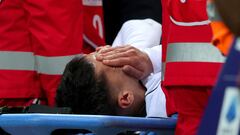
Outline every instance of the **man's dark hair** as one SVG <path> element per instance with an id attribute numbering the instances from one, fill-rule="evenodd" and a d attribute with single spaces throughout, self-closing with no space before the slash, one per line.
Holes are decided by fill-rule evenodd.
<path id="1" fill-rule="evenodd" d="M 113 108 L 113 104 L 109 104 L 111 103 L 109 98 L 111 97 L 109 94 L 109 89 L 104 74 L 96 75 L 93 64 L 89 62 L 88 61 L 84 56 L 77 56 L 72 60 L 68 63 L 63 74 L 62 79 L 59 86 L 57 90 L 56 101 L 57 106 L 60 107 L 69 107 L 71 108 L 73 113 L 78 114 L 93 114 L 112 115 L 116 115 L 115 111 Z"/>

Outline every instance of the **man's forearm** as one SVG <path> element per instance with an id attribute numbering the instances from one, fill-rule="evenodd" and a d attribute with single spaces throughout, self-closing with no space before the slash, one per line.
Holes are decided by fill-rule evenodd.
<path id="1" fill-rule="evenodd" d="M 162 62 L 162 46 L 160 45 L 156 45 L 158 46 L 155 46 L 151 48 L 147 48 L 142 50 L 146 53 L 147 53 L 148 56 L 151 61 L 153 68 L 153 73 L 161 72 Z"/>
<path id="2" fill-rule="evenodd" d="M 161 24 L 151 19 L 144 19 L 140 20 L 130 20 L 124 23 L 117 36 L 114 41 L 112 46 L 114 47 L 119 46 L 130 45 L 135 47 L 139 49 L 150 48 L 159 44 L 160 44 L 160 40 L 162 32 Z"/>

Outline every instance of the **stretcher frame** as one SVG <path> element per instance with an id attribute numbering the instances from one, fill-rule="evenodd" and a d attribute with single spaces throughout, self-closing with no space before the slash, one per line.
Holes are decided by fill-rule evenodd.
<path id="1" fill-rule="evenodd" d="M 66 129 L 71 130 L 78 129 L 82 129 L 93 132 L 90 134 L 103 135 L 113 135 L 121 133 L 128 131 L 140 131 L 146 134 L 151 132 L 157 135 L 173 135 L 174 133 L 177 117 L 165 118 L 154 118 L 134 117 L 116 116 L 94 115 L 81 115 L 59 114 L 2 114 L 0 117 L 0 126 L 4 131 L 13 135 L 50 135 L 54 131 L 61 129 Z"/>

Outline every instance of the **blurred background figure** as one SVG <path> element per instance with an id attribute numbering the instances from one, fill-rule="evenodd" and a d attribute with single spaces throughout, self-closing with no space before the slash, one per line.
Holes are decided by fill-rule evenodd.
<path id="1" fill-rule="evenodd" d="M 240 5 L 240 1 L 238 0 L 228 0 L 227 2 L 223 0 L 215 0 L 215 3 L 218 11 L 221 16 L 222 19 L 224 23 L 230 30 L 239 41 L 240 31 L 240 11 L 239 7 Z M 238 81 L 240 85 L 240 77 L 237 78 L 237 83 Z M 239 70 L 239 77 L 240 75 L 240 68 Z M 238 46 L 240 45 L 235 45 Z"/>
<path id="2" fill-rule="evenodd" d="M 213 90 L 212 95 L 210 99 L 200 126 L 198 134 L 201 135 L 224 134 L 239 135 L 239 127 L 240 116 L 239 118 L 240 110 L 240 89 L 239 85 L 240 61 L 239 62 L 240 54 L 240 41 L 239 37 L 240 19 L 240 9 L 239 11 L 240 1 L 236 0 L 225 1 L 221 0 L 208 1 L 208 12 L 210 17 L 213 21 L 211 24 L 214 34 L 214 40 L 217 41 L 215 45 L 218 47 L 222 54 L 227 56 L 226 62 L 221 70 L 221 74 L 219 75 L 217 83 Z M 211 121 L 208 120 L 211 119 Z"/>
<path id="3" fill-rule="evenodd" d="M 216 6 L 213 0 L 208 0 L 207 3 L 207 9 L 209 18 L 211 21 L 211 26 L 213 33 L 213 35 L 212 44 L 216 46 L 222 53 L 225 57 L 227 55 L 232 44 L 234 39 L 234 35 L 232 33 L 225 24 L 222 20 L 222 19 L 219 14 L 216 8 Z"/>
<path id="4" fill-rule="evenodd" d="M 240 33 L 240 11 L 239 7 L 240 5 L 240 1 L 236 0 L 231 0 L 227 1 L 227 5 L 225 1 L 221 0 L 215 0 L 216 5 L 219 11 L 220 16 L 221 15 L 224 22 L 231 31 L 232 32 L 233 32 L 235 36 L 239 39 Z M 239 87 L 240 85 L 240 77 L 239 78 L 238 76 Z M 240 72 L 239 73 L 239 75 L 240 76 Z M 240 70 L 239 68 L 239 72 Z"/>
<path id="5" fill-rule="evenodd" d="M 215 0 L 216 5 L 220 15 L 227 26 L 231 31 L 232 32 L 237 36 L 240 36 L 240 24 L 239 26 L 240 22 L 240 8 L 239 10 L 240 1 L 236 0 L 228 0 L 227 2 L 223 0 Z"/>

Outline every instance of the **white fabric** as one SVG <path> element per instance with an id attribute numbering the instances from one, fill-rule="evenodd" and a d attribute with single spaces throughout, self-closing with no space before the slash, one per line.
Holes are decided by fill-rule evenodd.
<path id="1" fill-rule="evenodd" d="M 160 45 L 158 45 L 151 48 L 147 48 L 142 50 L 149 56 L 149 57 L 152 63 L 153 67 L 153 73 L 157 73 L 161 71 L 162 59 L 162 46 Z"/>
<path id="2" fill-rule="evenodd" d="M 161 35 L 162 33 L 161 26 L 162 28 L 161 24 L 151 19 L 144 19 L 142 20 L 130 20 L 124 23 L 122 27 L 118 33 L 112 45 L 113 47 L 127 45 L 131 45 L 139 49 L 146 48 L 150 48 L 156 45 L 159 45 L 160 43 Z"/>
<path id="3" fill-rule="evenodd" d="M 146 79 L 142 80 L 147 90 L 145 94 L 145 98 L 146 106 L 147 117 L 167 117 L 166 108 L 166 98 L 161 88 L 161 71 L 162 51 L 162 47 L 160 44 L 159 46 L 162 32 L 161 28 L 161 24 L 151 19 L 146 19 L 142 20 L 130 20 L 124 23 L 113 43 L 112 47 L 127 45 L 130 45 L 135 47 L 146 53 L 149 57 L 151 61 L 153 66 L 154 72 L 149 75 Z"/>
<path id="4" fill-rule="evenodd" d="M 166 98 L 164 93 L 161 87 L 161 68 L 162 46 L 160 45 L 150 48 L 146 48 L 142 50 L 147 53 L 153 65 L 154 70 L 155 71 L 148 76 L 148 77 L 143 80 L 142 81 L 145 86 L 147 90 L 145 94 L 145 98 L 146 106 L 147 117 L 163 117 L 167 118 L 166 107 Z"/>
<path id="5" fill-rule="evenodd" d="M 151 74 L 147 79 L 145 85 L 147 89 L 146 94 L 145 92 L 145 97 L 146 107 L 147 117 L 162 117 L 167 118 L 166 107 L 166 98 L 164 93 L 161 88 L 161 82 L 160 84 L 161 78 L 161 72 L 157 72 L 159 73 Z"/>

